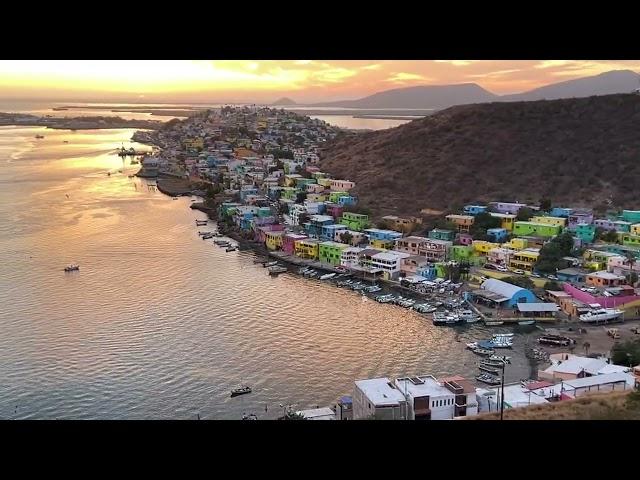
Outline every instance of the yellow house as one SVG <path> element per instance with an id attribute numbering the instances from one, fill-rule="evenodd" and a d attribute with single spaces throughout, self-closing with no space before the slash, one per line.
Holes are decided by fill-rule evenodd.
<path id="1" fill-rule="evenodd" d="M 302 239 L 294 242 L 294 247 L 295 255 L 302 258 L 308 259 L 312 259 L 317 260 L 319 255 L 319 241 L 311 239 Z"/>
<path id="2" fill-rule="evenodd" d="M 187 138 L 183 140 L 183 146 L 187 149 L 194 149 L 192 150 L 198 149 L 200 150 L 204 148 L 204 141 L 202 137 L 196 137 L 192 138 Z"/>
<path id="3" fill-rule="evenodd" d="M 501 222 L 501 227 L 509 231 L 512 231 L 516 217 L 516 215 L 511 214 L 493 213 L 493 212 L 489 214 L 493 217 L 500 218 Z"/>
<path id="4" fill-rule="evenodd" d="M 306 199 L 310 202 L 323 202 L 327 201 L 327 195 L 318 193 L 308 193 Z"/>
<path id="5" fill-rule="evenodd" d="M 630 230 L 630 232 L 631 234 L 640 236 L 640 223 L 635 224 L 631 225 Z"/>
<path id="6" fill-rule="evenodd" d="M 268 250 L 278 250 L 282 249 L 282 241 L 284 233 L 283 231 L 273 231 L 265 233 L 265 244 Z"/>
<path id="7" fill-rule="evenodd" d="M 325 178 L 318 178 L 317 181 L 318 184 L 328 188 L 331 186 L 331 179 Z"/>
<path id="8" fill-rule="evenodd" d="M 451 214 L 446 216 L 446 219 L 450 222 L 456 224 L 459 232 L 468 232 L 471 226 L 474 222 L 474 216 L 470 215 L 465 215 Z"/>
<path id="9" fill-rule="evenodd" d="M 534 223 L 538 223 L 556 226 L 559 226 L 563 228 L 566 226 L 567 218 L 562 217 L 544 216 L 533 216 L 529 221 Z"/>
<path id="10" fill-rule="evenodd" d="M 394 240 L 373 239 L 370 243 L 370 245 L 374 248 L 386 250 L 393 249 L 393 248 L 395 244 L 395 240 Z"/>
<path id="11" fill-rule="evenodd" d="M 509 266 L 514 269 L 520 269 L 529 272 L 531 272 L 539 256 L 539 249 L 525 249 L 518 252 L 511 256 L 509 262 Z"/>
<path id="12" fill-rule="evenodd" d="M 500 244 L 496 243 L 478 240 L 473 240 L 472 244 L 474 251 L 481 254 L 486 254 L 493 249 L 501 246 Z"/>
<path id="13" fill-rule="evenodd" d="M 502 246 L 505 248 L 508 248 L 514 250 L 522 250 L 528 247 L 528 240 L 523 238 L 512 238 Z"/>

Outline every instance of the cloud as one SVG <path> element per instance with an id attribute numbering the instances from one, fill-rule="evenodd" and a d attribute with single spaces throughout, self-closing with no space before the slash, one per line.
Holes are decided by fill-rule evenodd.
<path id="1" fill-rule="evenodd" d="M 425 80 L 424 76 L 418 74 L 403 72 L 399 72 L 394 74 L 385 81 L 390 82 L 401 82 L 413 80 Z"/>
<path id="2" fill-rule="evenodd" d="M 372 64 L 370 65 L 369 65 L 361 67 L 362 70 L 378 70 L 383 66 L 380 64 Z"/>
<path id="3" fill-rule="evenodd" d="M 293 62 L 296 65 L 308 65 L 314 62 L 311 60 L 298 60 Z"/>
<path id="4" fill-rule="evenodd" d="M 500 70 L 489 72 L 477 74 L 468 74 L 467 77 L 478 78 L 493 78 L 505 76 L 514 73 L 521 72 L 521 69 L 503 69 L 505 70 Z"/>
<path id="5" fill-rule="evenodd" d="M 565 60 L 544 60 L 546 61 L 542 61 L 534 66 L 534 68 L 539 69 L 544 69 L 560 67 L 566 66 L 571 64 L 571 61 Z"/>
<path id="6" fill-rule="evenodd" d="M 337 67 L 330 68 L 326 68 L 312 73 L 312 77 L 314 80 L 322 82 L 337 83 L 347 78 L 355 76 L 357 72 L 347 68 Z M 331 66 L 327 64 L 322 64 L 325 65 Z"/>

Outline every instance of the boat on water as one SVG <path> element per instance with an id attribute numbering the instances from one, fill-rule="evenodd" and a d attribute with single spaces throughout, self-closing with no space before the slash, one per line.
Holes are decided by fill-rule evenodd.
<path id="1" fill-rule="evenodd" d="M 43 139 L 46 138 L 42 135 L 36 135 L 35 138 L 38 139 Z"/>
<path id="2" fill-rule="evenodd" d="M 225 251 L 228 252 L 232 252 L 237 250 L 238 248 L 235 246 L 231 245 L 227 247 Z"/>
<path id="3" fill-rule="evenodd" d="M 287 272 L 287 268 L 286 267 L 275 265 L 277 266 L 272 266 L 268 268 L 268 270 L 269 274 L 274 276 L 279 274 Z"/>
<path id="4" fill-rule="evenodd" d="M 332 278 L 335 277 L 336 273 L 330 273 L 323 275 L 318 278 L 321 280 L 327 280 Z"/>
<path id="5" fill-rule="evenodd" d="M 482 363 L 478 365 L 479 370 L 496 375 L 500 374 L 500 369 L 490 365 L 486 365 Z"/>
<path id="6" fill-rule="evenodd" d="M 252 392 L 252 389 L 248 386 L 242 386 L 242 387 L 234 389 L 231 392 L 231 397 L 247 394 Z"/>
<path id="7" fill-rule="evenodd" d="M 500 378 L 494 375 L 484 373 L 475 377 L 479 382 L 484 383 L 490 385 L 497 385 L 501 383 L 501 382 Z"/>
<path id="8" fill-rule="evenodd" d="M 64 143 L 68 143 L 68 141 L 66 140 L 64 141 L 62 142 Z"/>
<path id="9" fill-rule="evenodd" d="M 275 266 L 279 263 L 276 261 L 268 261 L 270 262 L 263 263 L 263 267 L 267 268 L 270 267 Z"/>
<path id="10" fill-rule="evenodd" d="M 485 321 L 485 325 L 488 326 L 499 326 L 504 324 L 504 322 L 502 321 Z"/>
<path id="11" fill-rule="evenodd" d="M 623 311 L 618 309 L 612 308 L 599 308 L 590 311 L 586 313 L 579 316 L 580 320 L 585 323 L 604 323 L 618 320 L 622 315 Z"/>
<path id="12" fill-rule="evenodd" d="M 520 321 L 519 320 L 518 325 L 525 326 L 531 325 L 535 324 L 535 320 L 529 320 L 525 321 Z"/>
<path id="13" fill-rule="evenodd" d="M 79 265 L 73 264 L 64 268 L 65 273 L 66 272 L 79 271 Z"/>

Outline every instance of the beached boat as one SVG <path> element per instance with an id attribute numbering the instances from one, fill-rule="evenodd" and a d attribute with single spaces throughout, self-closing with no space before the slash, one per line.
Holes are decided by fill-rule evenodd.
<path id="1" fill-rule="evenodd" d="M 503 360 L 495 360 L 490 358 L 481 361 L 481 365 L 494 368 L 499 368 L 501 369 L 507 362 Z"/>
<path id="2" fill-rule="evenodd" d="M 274 276 L 279 274 L 287 272 L 287 268 L 286 267 L 275 265 L 277 266 L 272 266 L 268 268 L 268 270 L 269 274 Z"/>
<path id="3" fill-rule="evenodd" d="M 485 321 L 485 325 L 488 326 L 499 326 L 504 324 L 504 322 L 502 321 Z"/>
<path id="4" fill-rule="evenodd" d="M 490 385 L 497 385 L 501 383 L 501 381 L 499 377 L 493 375 L 487 374 L 481 374 L 475 377 L 479 382 L 481 382 Z"/>
<path id="5" fill-rule="evenodd" d="M 366 287 L 364 290 L 369 293 L 375 293 L 382 290 L 382 288 L 376 285 L 374 285 L 370 287 Z"/>
<path id="6" fill-rule="evenodd" d="M 489 360 L 494 361 L 500 361 L 504 363 L 510 364 L 511 363 L 510 361 L 511 357 L 507 356 L 495 355 L 491 355 L 490 357 L 489 355 Z"/>
<path id="7" fill-rule="evenodd" d="M 267 268 L 270 267 L 277 265 L 278 262 L 276 261 L 272 261 L 264 263 L 263 262 L 263 267 Z"/>
<path id="8" fill-rule="evenodd" d="M 392 301 L 395 297 L 393 294 L 384 294 L 382 295 L 377 296 L 374 298 L 377 302 L 382 303 L 388 303 Z"/>
<path id="9" fill-rule="evenodd" d="M 43 139 L 46 138 L 42 135 L 36 135 L 35 138 L 38 139 Z"/>
<path id="10" fill-rule="evenodd" d="M 72 264 L 64 268 L 65 273 L 66 272 L 79 271 L 79 265 Z"/>
<path id="11" fill-rule="evenodd" d="M 333 273 L 330 273 L 323 275 L 318 278 L 321 280 L 327 280 L 332 278 L 337 274 Z"/>
<path id="12" fill-rule="evenodd" d="M 612 308 L 598 308 L 600 309 L 595 309 L 588 312 L 579 316 L 580 321 L 587 323 L 604 323 L 613 321 L 618 320 L 622 315 L 624 311 Z"/>
<path id="13" fill-rule="evenodd" d="M 519 320 L 518 325 L 524 326 L 531 325 L 535 324 L 535 320 L 529 320 L 525 321 L 520 321 Z"/>
<path id="14" fill-rule="evenodd" d="M 231 390 L 231 397 L 247 394 L 252 392 L 252 389 L 248 386 L 245 386 Z"/>
<path id="15" fill-rule="evenodd" d="M 490 365 L 486 365 L 482 363 L 478 365 L 479 370 L 490 373 L 496 375 L 500 374 L 500 369 Z"/>
<path id="16" fill-rule="evenodd" d="M 484 356 L 489 356 L 494 354 L 496 352 L 492 349 L 484 348 L 478 346 L 478 347 L 472 349 L 472 352 L 479 355 Z"/>
<path id="17" fill-rule="evenodd" d="M 542 345 L 559 346 L 568 346 L 572 343 L 572 339 L 563 336 L 547 334 L 542 336 L 538 338 L 538 342 Z"/>
<path id="18" fill-rule="evenodd" d="M 225 251 L 228 252 L 232 252 L 237 250 L 237 248 L 238 247 L 234 246 L 231 245 L 227 247 Z"/>

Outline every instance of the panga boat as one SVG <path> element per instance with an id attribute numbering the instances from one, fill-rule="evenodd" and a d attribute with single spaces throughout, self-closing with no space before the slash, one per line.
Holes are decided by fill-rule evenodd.
<path id="1" fill-rule="evenodd" d="M 533 325 L 535 322 L 535 320 L 529 320 L 527 321 L 520 321 L 519 320 L 518 325 L 524 326 L 529 325 Z"/>
<path id="2" fill-rule="evenodd" d="M 46 138 L 42 135 L 36 135 L 35 138 L 38 139 L 43 139 Z"/>
<path id="3" fill-rule="evenodd" d="M 225 251 L 228 252 L 232 252 L 237 250 L 237 247 L 232 245 L 231 245 L 227 247 Z"/>
<path id="4" fill-rule="evenodd" d="M 498 326 L 503 325 L 504 322 L 502 321 L 485 321 L 485 325 L 488 326 Z"/>
<path id="5" fill-rule="evenodd" d="M 333 278 L 336 274 L 334 273 L 330 273 L 323 275 L 318 278 L 321 280 L 325 280 Z"/>
<path id="6" fill-rule="evenodd" d="M 501 383 L 501 379 L 493 375 L 487 374 L 481 374 L 476 377 L 478 381 L 486 384 L 493 385 L 497 385 Z"/>
<path id="7" fill-rule="evenodd" d="M 487 356 L 495 354 L 494 350 L 480 347 L 474 347 L 476 348 L 472 348 L 472 352 L 479 355 L 483 356 Z"/>
<path id="8" fill-rule="evenodd" d="M 269 274 L 274 276 L 287 271 L 287 269 L 286 267 L 275 265 L 277 266 L 272 266 L 268 268 Z"/>
<path id="9" fill-rule="evenodd" d="M 505 364 L 506 362 L 502 360 L 498 360 L 486 359 L 488 360 L 483 360 L 481 361 L 481 365 L 486 367 L 499 368 L 501 369 Z"/>
<path id="10" fill-rule="evenodd" d="M 510 364 L 511 363 L 510 360 L 511 357 L 508 356 L 492 355 L 488 357 L 490 361 L 501 361 L 501 362 Z"/>
<path id="11" fill-rule="evenodd" d="M 490 365 L 486 365 L 482 363 L 477 367 L 482 371 L 487 372 L 495 375 L 499 374 L 500 370 Z"/>
<path id="12" fill-rule="evenodd" d="M 79 265 L 70 265 L 64 268 L 65 273 L 66 272 L 77 271 L 79 271 Z"/>
<path id="13" fill-rule="evenodd" d="M 271 267 L 277 265 L 278 262 L 276 261 L 273 261 L 269 262 L 263 263 L 263 267 Z"/>
<path id="14" fill-rule="evenodd" d="M 240 395 L 247 394 L 252 392 L 251 388 L 248 386 L 245 386 L 231 390 L 231 397 L 239 396 Z"/>

